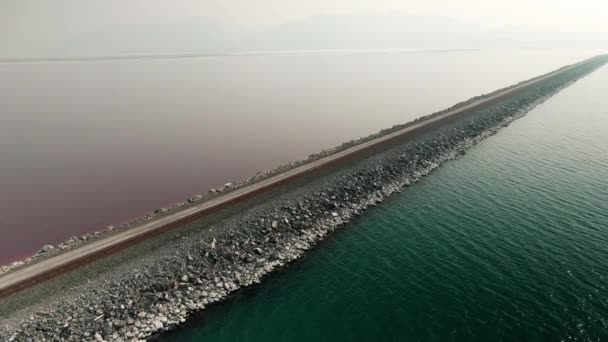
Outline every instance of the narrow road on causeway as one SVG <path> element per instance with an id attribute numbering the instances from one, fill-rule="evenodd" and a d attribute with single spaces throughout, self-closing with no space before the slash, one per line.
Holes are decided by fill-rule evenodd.
<path id="1" fill-rule="evenodd" d="M 0 277 L 0 298 L 6 297 L 58 275 L 117 251 L 128 246 L 142 241 L 161 232 L 177 227 L 190 219 L 198 218 L 209 212 L 252 196 L 258 193 L 269 189 L 290 179 L 306 174 L 342 159 L 391 140 L 419 130 L 424 127 L 452 116 L 469 111 L 489 102 L 502 98 L 526 87 L 534 85 L 551 77 L 559 75 L 582 64 L 589 63 L 599 56 L 591 59 L 569 66 L 510 88 L 488 97 L 483 98 L 461 107 L 427 119 L 406 128 L 360 144 L 347 149 L 308 163 L 269 178 L 235 190 L 149 222 L 109 236 L 47 259 L 30 264 Z"/>

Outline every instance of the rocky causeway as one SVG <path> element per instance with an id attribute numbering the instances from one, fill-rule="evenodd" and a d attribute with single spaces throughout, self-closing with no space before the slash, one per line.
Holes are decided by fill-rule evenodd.
<path id="1" fill-rule="evenodd" d="M 277 196 L 268 196 L 256 204 L 216 222 L 191 229 L 188 233 L 170 232 L 177 237 L 144 257 L 128 260 L 119 266 L 101 273 L 99 278 L 76 282 L 68 291 L 46 293 L 45 301 L 25 304 L 19 300 L 21 294 L 0 301 L 0 341 L 135 341 L 151 339 L 186 322 L 191 315 L 198 314 L 208 306 L 229 298 L 233 292 L 261 281 L 264 276 L 297 260 L 331 233 L 346 226 L 348 222 L 393 194 L 401 191 L 420 180 L 445 162 L 464 154 L 467 149 L 504 127 L 562 89 L 601 66 L 607 58 L 601 58 L 594 62 L 584 64 L 485 106 L 410 140 L 389 147 L 380 153 L 362 158 L 338 170 L 333 171 L 297 189 L 287 190 Z M 59 249 L 46 246 L 43 255 Z M 189 201 L 201 201 L 202 195 Z"/>

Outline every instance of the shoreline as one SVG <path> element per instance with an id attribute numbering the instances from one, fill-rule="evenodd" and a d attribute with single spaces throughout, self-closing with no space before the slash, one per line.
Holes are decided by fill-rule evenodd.
<path id="1" fill-rule="evenodd" d="M 141 60 L 185 59 L 198 59 L 224 57 L 243 57 L 265 55 L 287 55 L 325 53 L 358 54 L 383 53 L 431 53 L 454 52 L 463 52 L 478 51 L 481 49 L 475 48 L 457 48 L 447 49 L 442 49 L 341 49 L 297 50 L 272 50 L 250 51 L 218 53 L 189 53 L 167 54 L 145 54 L 123 55 L 95 56 L 52 57 L 41 58 L 31 57 L 0 57 L 0 64 L 44 63 L 73 62 L 93 62 L 116 61 Z"/>
<path id="2" fill-rule="evenodd" d="M 194 233 L 190 238 L 171 244 L 173 253 L 143 262 L 140 268 L 127 270 L 102 284 L 86 284 L 81 287 L 78 295 L 68 296 L 51 308 L 32 313 L 32 319 L 17 320 L 5 328 L 0 328 L 0 337 L 5 337 L 10 341 L 28 337 L 73 340 L 89 339 L 116 340 L 128 340 L 148 338 L 183 324 L 190 315 L 202 311 L 208 304 L 224 300 L 232 292 L 259 282 L 263 276 L 298 259 L 332 232 L 391 195 L 415 183 L 445 162 L 464 154 L 467 149 L 498 131 L 562 89 L 601 66 L 597 64 L 587 69 L 583 67 L 556 79 L 550 79 L 538 87 L 514 95 L 486 108 L 478 109 L 474 116 L 442 125 L 423 137 L 396 147 L 380 156 L 360 161 L 360 167 L 329 181 L 324 181 L 317 189 L 276 201 L 259 209 L 250 210 L 241 217 L 234 218 L 233 226 L 212 233 L 205 231 Z"/>

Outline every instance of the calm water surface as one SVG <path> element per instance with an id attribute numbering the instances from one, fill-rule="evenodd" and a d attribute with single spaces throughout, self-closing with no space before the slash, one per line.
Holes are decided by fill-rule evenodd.
<path id="1" fill-rule="evenodd" d="M 58 243 L 72 235 L 99 230 L 234 180 L 239 180 L 282 163 L 303 158 L 309 154 L 452 105 L 462 100 L 514 83 L 590 56 L 592 52 L 498 52 L 469 51 L 465 52 L 389 53 L 357 54 L 337 53 L 237 56 L 191 59 L 143 60 L 87 62 L 0 64 L 0 263 L 33 253 L 45 243 Z"/>
<path id="2" fill-rule="evenodd" d="M 472 149 L 462 158 L 447 164 L 425 180 L 370 211 L 343 231 L 336 234 L 300 262 L 270 278 L 255 290 L 242 292 L 231 302 L 213 307 L 187 327 L 166 337 L 171 341 L 551 341 L 599 341 L 608 339 L 608 159 L 608 68 L 604 67 L 560 93 L 522 118 Z"/>

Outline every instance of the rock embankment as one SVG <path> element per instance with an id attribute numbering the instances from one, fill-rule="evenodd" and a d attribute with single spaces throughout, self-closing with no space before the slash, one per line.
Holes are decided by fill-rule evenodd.
<path id="1" fill-rule="evenodd" d="M 0 330 L 0 340 L 19 341 L 57 340 L 62 341 L 133 341 L 145 339 L 184 323 L 189 316 L 222 299 L 240 288 L 259 282 L 263 276 L 296 260 L 326 236 L 369 208 L 375 206 L 389 196 L 416 182 L 446 161 L 464 154 L 465 150 L 527 112 L 533 107 L 591 70 L 584 69 L 557 79 L 553 79 L 483 110 L 459 122 L 450 124 L 414 142 L 403 144 L 380 156 L 361 161 L 361 165 L 333 178 L 322 185 L 253 209 L 235 219 L 223 229 L 205 230 L 191 234 L 188 239 L 175 242 L 167 251 L 132 268 L 122 269 L 106 280 L 82 285 L 60 300 L 31 312 L 28 318 L 8 321 Z"/>

